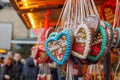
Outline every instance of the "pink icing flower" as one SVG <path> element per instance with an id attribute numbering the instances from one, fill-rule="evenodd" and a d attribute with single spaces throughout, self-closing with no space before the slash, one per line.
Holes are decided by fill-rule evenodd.
<path id="1" fill-rule="evenodd" d="M 58 60 L 62 60 L 63 56 L 63 53 L 61 52 L 56 54 Z"/>

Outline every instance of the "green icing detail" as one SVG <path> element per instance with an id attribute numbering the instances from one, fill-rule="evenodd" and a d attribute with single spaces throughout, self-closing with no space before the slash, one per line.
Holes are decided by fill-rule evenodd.
<path id="1" fill-rule="evenodd" d="M 108 28 L 112 28 L 109 22 L 105 22 L 105 24 Z"/>

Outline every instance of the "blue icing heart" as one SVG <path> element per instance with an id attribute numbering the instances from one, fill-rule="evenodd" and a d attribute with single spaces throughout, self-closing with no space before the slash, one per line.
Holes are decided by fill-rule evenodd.
<path id="1" fill-rule="evenodd" d="M 67 32 L 65 31 L 69 32 L 70 35 L 73 35 L 72 31 L 70 30 L 72 29 L 64 29 L 63 31 Z M 53 32 L 48 36 L 50 37 L 54 37 L 57 33 L 58 32 Z"/>
<path id="2" fill-rule="evenodd" d="M 59 33 L 54 36 L 50 37 L 46 40 L 45 46 L 47 54 L 49 55 L 51 59 L 59 65 L 63 65 L 67 60 L 71 50 L 71 45 L 72 41 L 71 43 L 72 39 L 71 41 L 71 36 L 68 31 L 63 31 Z M 60 41 L 60 40 L 66 43 L 63 44 L 65 48 L 65 52 L 64 50 L 65 53 L 63 53 L 63 56 L 61 60 L 58 60 L 58 58 L 55 58 L 55 55 L 59 53 L 58 52 L 53 55 L 52 52 L 52 51 L 56 50 L 59 51 L 57 50 L 62 48 L 61 47 L 60 45 L 62 44 L 57 45 L 59 44 L 55 45 L 54 45 L 50 47 L 51 42 L 54 43 L 59 43 Z M 62 38 L 64 35 L 65 39 L 64 41 L 59 38 Z M 58 42 L 58 40 L 59 40 L 59 41 Z M 62 53 L 62 52 L 61 51 L 61 53 Z"/>

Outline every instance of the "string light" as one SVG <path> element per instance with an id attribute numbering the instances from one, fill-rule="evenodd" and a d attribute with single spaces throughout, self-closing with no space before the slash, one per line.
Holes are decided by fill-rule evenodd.
<path id="1" fill-rule="evenodd" d="M 32 28 L 36 28 L 33 17 L 32 17 L 31 13 L 28 13 L 28 16 L 32 25 Z"/>

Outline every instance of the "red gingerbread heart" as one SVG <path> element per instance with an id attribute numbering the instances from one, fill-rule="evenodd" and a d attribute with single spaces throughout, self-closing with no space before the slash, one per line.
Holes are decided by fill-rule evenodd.
<path id="1" fill-rule="evenodd" d="M 89 54 L 89 53 L 91 49 L 90 50 L 91 38 L 91 31 L 86 24 L 81 24 L 77 27 L 79 28 L 76 30 L 75 36 L 75 40 L 73 44 L 72 53 L 72 54 L 80 59 L 86 59 Z"/>

